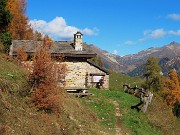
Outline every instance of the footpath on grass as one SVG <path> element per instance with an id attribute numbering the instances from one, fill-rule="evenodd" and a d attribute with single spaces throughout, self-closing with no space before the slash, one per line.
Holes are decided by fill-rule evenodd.
<path id="1" fill-rule="evenodd" d="M 116 102 L 118 101 L 114 101 L 113 104 L 115 105 L 115 109 L 116 123 L 115 127 L 116 133 L 116 135 L 124 135 L 122 134 L 121 123 L 121 118 L 122 114 L 120 112 L 120 107 L 118 103 Z"/>

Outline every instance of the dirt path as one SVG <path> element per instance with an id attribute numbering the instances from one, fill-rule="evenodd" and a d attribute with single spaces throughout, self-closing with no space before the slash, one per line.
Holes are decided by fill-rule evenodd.
<path id="1" fill-rule="evenodd" d="M 116 102 L 118 101 L 114 101 L 113 104 L 115 105 L 115 109 L 116 123 L 116 128 L 115 126 L 116 131 L 116 135 L 123 135 L 121 127 L 121 118 L 122 114 L 120 112 L 120 107 L 118 103 Z"/>

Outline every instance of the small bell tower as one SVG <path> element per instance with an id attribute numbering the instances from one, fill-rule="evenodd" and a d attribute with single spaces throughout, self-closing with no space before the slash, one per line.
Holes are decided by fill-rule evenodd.
<path id="1" fill-rule="evenodd" d="M 75 34 L 74 35 L 74 47 L 76 51 L 82 51 L 83 50 L 82 45 L 82 38 L 83 34 L 79 31 Z"/>

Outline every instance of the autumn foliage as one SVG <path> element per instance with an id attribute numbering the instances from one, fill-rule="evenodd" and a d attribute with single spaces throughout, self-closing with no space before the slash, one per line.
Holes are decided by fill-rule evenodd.
<path id="1" fill-rule="evenodd" d="M 17 51 L 17 57 L 20 62 L 25 61 L 26 61 L 28 56 L 26 52 L 25 51 L 24 47 L 20 47 L 22 48 L 18 48 Z"/>
<path id="2" fill-rule="evenodd" d="M 8 30 L 12 33 L 12 37 L 13 39 L 17 39 L 21 40 L 23 39 L 25 40 L 29 39 L 33 39 L 33 31 L 30 25 L 29 24 L 29 20 L 27 16 L 26 15 L 26 7 L 27 3 L 26 0 L 8 0 L 7 7 L 10 11 L 13 16 L 13 17 L 10 24 L 8 29 L 10 29 Z"/>
<path id="3" fill-rule="evenodd" d="M 161 68 L 159 67 L 157 59 L 154 57 L 149 57 L 145 65 L 146 69 L 146 71 L 143 75 L 144 79 L 145 77 L 145 83 L 141 86 L 144 88 L 150 90 L 163 97 L 165 102 L 167 103 L 167 105 L 171 106 L 172 109 L 175 116 L 180 117 L 180 82 L 179 77 L 175 70 L 171 70 L 169 71 L 169 75 L 168 77 L 162 76 L 161 72 Z"/>
<path id="4" fill-rule="evenodd" d="M 178 75 L 175 70 L 171 70 L 169 73 L 169 78 L 165 78 L 164 84 L 164 88 L 163 92 L 165 97 L 165 99 L 168 105 L 174 106 L 173 105 L 175 104 L 173 103 L 179 102 L 180 104 L 180 85 Z"/>
<path id="5" fill-rule="evenodd" d="M 49 41 L 44 38 L 41 47 L 37 47 L 36 50 L 34 57 L 33 64 L 33 72 L 31 76 L 31 81 L 33 85 L 33 94 L 32 101 L 36 107 L 40 110 L 47 112 L 56 112 L 60 109 L 61 105 L 60 100 L 62 98 L 60 94 L 60 90 L 58 89 L 57 88 L 57 68 L 58 70 L 58 74 L 60 71 L 60 74 L 65 74 L 64 68 L 64 64 L 62 67 L 63 67 L 61 71 L 61 66 L 59 66 L 57 67 L 55 62 L 51 59 L 51 55 L 52 54 L 48 53 L 49 47 Z"/>

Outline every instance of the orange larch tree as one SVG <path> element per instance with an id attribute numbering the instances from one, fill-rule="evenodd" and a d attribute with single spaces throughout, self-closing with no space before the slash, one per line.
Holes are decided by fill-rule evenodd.
<path id="1" fill-rule="evenodd" d="M 26 0 L 8 0 L 7 8 L 8 8 L 13 16 L 13 18 L 9 26 L 9 30 L 12 34 L 12 38 L 15 39 L 20 39 L 18 40 L 27 39 L 33 39 L 33 31 L 30 25 L 29 24 L 29 20 L 27 16 L 26 15 L 26 7 L 27 3 Z"/>
<path id="2" fill-rule="evenodd" d="M 165 96 L 165 101 L 166 99 L 167 104 L 172 106 L 175 104 L 173 103 L 179 102 L 180 104 L 180 84 L 179 80 L 178 75 L 175 70 L 170 70 L 169 74 L 169 78 L 165 78 L 164 84 L 164 88 L 163 92 Z"/>
<path id="3" fill-rule="evenodd" d="M 51 58 L 51 54 L 48 52 L 49 48 L 49 42 L 44 37 L 43 42 L 41 47 L 38 46 L 34 55 L 33 66 L 33 72 L 30 78 L 34 88 L 33 87 L 33 92 L 32 101 L 34 104 L 38 109 L 39 110 L 47 112 L 57 112 L 61 107 L 60 99 L 62 98 L 62 97 L 59 92 L 60 92 L 58 88 L 57 90 L 56 69 L 57 69 L 56 64 Z M 57 68 L 62 72 L 59 74 L 65 74 L 65 71 L 61 70 L 61 66 Z"/>
<path id="4" fill-rule="evenodd" d="M 18 48 L 17 51 L 17 57 L 19 61 L 26 61 L 28 56 L 26 52 L 25 51 L 24 47 L 20 47 L 22 48 Z"/>
<path id="5" fill-rule="evenodd" d="M 25 51 L 24 47 L 21 47 L 17 49 L 17 59 L 18 65 L 23 67 L 27 69 L 28 69 L 30 68 L 26 65 L 28 64 L 25 64 L 25 61 L 27 61 L 28 56 L 26 52 Z"/>
<path id="6" fill-rule="evenodd" d="M 34 37 L 35 36 L 37 41 L 42 41 L 43 37 L 42 33 L 40 33 L 40 32 L 36 30 L 34 33 Z"/>

